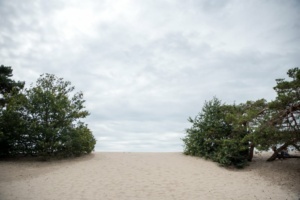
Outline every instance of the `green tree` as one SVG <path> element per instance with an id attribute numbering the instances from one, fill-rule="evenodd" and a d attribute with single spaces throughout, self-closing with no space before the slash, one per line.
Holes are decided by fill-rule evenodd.
<path id="1" fill-rule="evenodd" d="M 88 111 L 84 110 L 84 102 L 82 92 L 74 93 L 74 88 L 69 82 L 50 74 L 44 74 L 38 79 L 36 85 L 22 91 L 22 94 L 13 95 L 9 100 L 7 108 L 3 113 L 3 120 L 15 119 L 6 124 L 5 127 L 10 143 L 10 154 L 28 154 L 40 156 L 69 156 L 90 153 L 94 148 L 96 141 L 93 136 L 87 125 L 79 120 L 89 115 Z"/>
<path id="2" fill-rule="evenodd" d="M 215 98 L 204 105 L 202 112 L 197 115 L 195 119 L 188 118 L 192 124 L 192 127 L 186 130 L 187 135 L 183 140 L 185 144 L 185 154 L 209 158 L 224 165 L 234 165 L 238 167 L 243 167 L 246 163 L 246 159 L 251 162 L 253 155 L 254 146 L 259 150 L 266 150 L 273 149 L 274 153 L 267 161 L 275 160 L 283 149 L 290 147 L 300 150 L 300 72 L 299 68 L 293 68 L 288 71 L 289 80 L 281 79 L 276 80 L 277 84 L 274 88 L 277 93 L 276 99 L 268 103 L 264 98 L 256 101 L 250 101 L 237 105 L 229 105 L 221 104 L 221 101 Z M 299 156 L 290 156 L 294 158 Z"/>
<path id="3" fill-rule="evenodd" d="M 281 79 L 276 79 L 277 85 L 273 88 L 277 93 L 276 99 L 268 104 L 268 109 L 264 111 L 260 119 L 260 125 L 256 129 L 253 135 L 253 140 L 256 140 L 257 148 L 263 150 L 273 149 L 274 153 L 268 160 L 269 161 L 275 160 L 279 153 L 284 149 L 288 147 L 293 147 L 300 151 L 300 72 L 299 68 L 289 69 L 287 73 L 290 79 L 289 80 Z"/>
<path id="4" fill-rule="evenodd" d="M 4 95 L 11 92 L 13 88 L 15 88 L 22 89 L 24 86 L 24 82 L 19 82 L 21 81 L 15 82 L 15 81 L 11 79 L 13 70 L 12 69 L 11 67 L 2 65 L 0 67 L 0 105 L 2 108 L 5 104 L 5 102 Z"/>
<path id="5" fill-rule="evenodd" d="M 231 124 L 234 132 L 238 134 L 241 133 L 241 142 L 250 144 L 249 145 L 249 150 L 248 161 L 252 161 L 254 148 L 256 144 L 256 142 L 253 138 L 253 133 L 255 132 L 256 128 L 260 126 L 263 114 L 266 112 L 268 105 L 267 101 L 264 99 L 260 99 L 256 101 L 247 101 L 246 103 L 242 103 L 237 106 L 233 106 L 235 109 L 228 113 L 227 112 L 226 119 L 227 123 Z"/>
<path id="6" fill-rule="evenodd" d="M 229 116 L 240 111 L 240 106 L 234 105 L 233 106 L 221 104 L 221 101 L 215 98 L 210 101 L 205 103 L 201 111 L 195 118 L 196 119 L 189 118 L 189 122 L 192 122 L 192 127 L 186 130 L 186 136 L 183 140 L 185 145 L 184 153 L 188 155 L 198 156 L 211 159 L 225 166 L 233 165 L 237 167 L 243 167 L 247 163 L 248 155 L 248 143 L 242 140 L 247 133 L 246 127 L 233 127 L 233 123 L 234 119 Z"/>
<path id="7" fill-rule="evenodd" d="M 10 121 L 8 121 L 4 120 L 3 116 L 3 112 L 6 108 L 7 99 L 13 94 L 17 94 L 19 90 L 23 89 L 24 85 L 24 82 L 20 82 L 20 81 L 17 82 L 11 79 L 13 71 L 11 67 L 2 65 L 0 67 L 0 156 L 8 153 L 9 146 L 10 142 L 8 141 L 7 132 L 7 123 L 10 122 L 12 123 L 16 121 L 13 117 L 9 119 L 6 119 Z"/>

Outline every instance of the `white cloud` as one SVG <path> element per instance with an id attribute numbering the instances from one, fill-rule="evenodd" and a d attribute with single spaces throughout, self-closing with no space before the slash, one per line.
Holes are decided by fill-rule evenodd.
<path id="1" fill-rule="evenodd" d="M 1 64 L 13 66 L 15 80 L 25 80 L 28 85 L 36 80 L 41 73 L 52 73 L 69 81 L 79 90 L 83 91 L 87 109 L 91 112 L 91 116 L 87 118 L 87 122 L 98 140 L 96 151 L 182 151 L 181 139 L 184 135 L 184 129 L 189 126 L 186 120 L 189 116 L 194 116 L 200 111 L 204 101 L 216 96 L 227 103 L 238 103 L 261 98 L 274 99 L 276 93 L 272 90 L 276 78 L 285 77 L 286 70 L 299 64 L 300 28 L 299 2 L 295 0 L 283 3 L 279 1 L 253 1 L 245 2 L 233 0 L 223 1 L 202 0 L 176 1 L 138 1 L 134 0 L 106 1 L 74 1 L 70 2 L 54 1 L 41 1 L 23 2 L 13 0 L 9 1 L 0 1 L 1 18 L 0 49 Z"/>

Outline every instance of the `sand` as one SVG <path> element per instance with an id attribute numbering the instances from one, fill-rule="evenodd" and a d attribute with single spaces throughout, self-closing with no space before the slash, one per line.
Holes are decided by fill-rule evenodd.
<path id="1" fill-rule="evenodd" d="M 213 162 L 203 159 L 184 155 L 180 153 L 107 153 L 100 152 L 74 159 L 46 162 L 22 160 L 16 161 L 0 161 L 0 200 L 54 200 L 59 199 L 90 200 L 155 199 L 167 200 L 172 199 L 188 200 L 197 199 L 239 199 L 274 199 L 300 199 L 300 159 L 277 160 L 271 163 L 265 161 L 265 155 L 256 155 L 250 166 L 242 170 L 224 168 Z"/>

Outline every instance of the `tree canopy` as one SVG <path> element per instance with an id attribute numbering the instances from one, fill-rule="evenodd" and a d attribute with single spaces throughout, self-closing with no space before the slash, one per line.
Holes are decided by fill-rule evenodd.
<path id="1" fill-rule="evenodd" d="M 22 89 L 23 89 L 25 83 L 20 81 L 16 82 L 13 80 L 11 78 L 13 74 L 12 73 L 13 71 L 11 67 L 2 65 L 0 67 L 0 106 L 4 107 L 5 103 L 4 95 L 9 93 L 11 92 L 13 88 Z"/>
<path id="2" fill-rule="evenodd" d="M 277 98 L 269 103 L 264 98 L 256 101 L 250 101 L 237 105 L 229 105 L 223 104 L 217 98 L 205 103 L 201 112 L 194 119 L 188 118 L 193 127 L 186 129 L 186 136 L 183 140 L 185 145 L 185 154 L 199 156 L 212 159 L 225 166 L 232 165 L 239 167 L 243 167 L 247 162 L 252 160 L 254 147 L 260 150 L 266 150 L 273 149 L 274 153 L 267 161 L 273 161 L 284 148 L 291 147 L 300 150 L 300 72 L 299 68 L 294 68 L 287 71 L 290 80 L 280 79 L 276 79 L 277 84 L 274 88 L 277 94 Z"/>
<path id="3" fill-rule="evenodd" d="M 35 85 L 30 88 L 15 92 L 7 98 L 7 104 L 6 109 L 2 110 L 0 121 L 1 127 L 1 131 L 4 135 L 2 137 L 2 143 L 5 148 L 0 152 L 3 155 L 31 155 L 48 157 L 49 156 L 69 156 L 90 153 L 94 148 L 96 141 L 87 125 L 80 120 L 88 116 L 89 112 L 84 109 L 83 92 L 74 93 L 74 88 L 69 82 L 50 74 L 45 74 L 40 76 Z"/>
<path id="4" fill-rule="evenodd" d="M 277 84 L 274 88 L 277 94 L 276 99 L 268 103 L 268 108 L 264 110 L 261 115 L 262 120 L 254 133 L 252 138 L 256 141 L 258 148 L 265 150 L 271 148 L 275 151 L 272 157 L 268 159 L 269 161 L 274 160 L 280 151 L 288 147 L 292 147 L 300 151 L 300 72 L 299 68 L 289 69 L 287 73 L 290 79 L 289 80 L 281 79 L 276 79 Z"/>
<path id="5" fill-rule="evenodd" d="M 234 165 L 237 167 L 242 167 L 245 163 L 248 158 L 248 145 L 241 141 L 244 136 L 247 132 L 246 127 L 233 127 L 232 123 L 229 123 L 227 118 L 228 114 L 234 112 L 238 113 L 239 107 L 235 106 L 236 105 L 230 106 L 221 103 L 219 99 L 215 98 L 210 101 L 206 102 L 205 103 L 202 110 L 195 118 L 196 119 L 189 118 L 189 122 L 192 122 L 192 127 L 186 130 L 187 135 L 183 140 L 185 144 L 185 154 L 203 157 L 211 159 L 225 166 L 230 165 Z"/>

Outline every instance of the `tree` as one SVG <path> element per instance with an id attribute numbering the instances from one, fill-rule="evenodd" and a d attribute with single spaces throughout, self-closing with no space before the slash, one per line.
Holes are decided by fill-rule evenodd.
<path id="1" fill-rule="evenodd" d="M 20 154 L 42 156 L 67 156 L 78 155 L 91 152 L 94 148 L 96 141 L 93 136 L 87 125 L 79 120 L 89 115 L 88 111 L 84 110 L 84 102 L 82 92 L 74 93 L 74 88 L 69 82 L 50 74 L 40 75 L 35 86 L 25 90 L 10 97 L 7 108 L 3 113 L 3 120 L 10 123 L 3 124 L 9 143 L 9 154 L 12 155 Z M 11 120 L 13 118 L 16 120 Z"/>
<path id="2" fill-rule="evenodd" d="M 256 143 L 252 136 L 253 136 L 253 132 L 255 132 L 256 127 L 260 126 L 260 123 L 262 119 L 262 114 L 266 111 L 268 104 L 266 100 L 264 99 L 260 99 L 256 101 L 247 101 L 246 103 L 242 103 L 237 106 L 238 105 L 232 105 L 234 106 L 232 107 L 236 109 L 231 109 L 231 112 L 226 113 L 226 121 L 231 125 L 233 130 L 236 134 L 240 134 L 240 138 L 241 142 L 249 145 L 248 160 L 248 161 L 252 161 L 254 148 Z"/>
<path id="3" fill-rule="evenodd" d="M 221 104 L 221 101 L 215 98 L 210 101 L 205 103 L 201 111 L 195 118 L 196 119 L 189 118 L 189 122 L 192 122 L 192 127 L 186 130 L 186 136 L 183 140 L 185 144 L 185 148 L 184 153 L 188 155 L 198 156 L 208 158 L 219 163 L 224 166 L 233 165 L 237 167 L 243 167 L 247 163 L 248 155 L 248 144 L 242 140 L 247 132 L 246 127 L 238 126 L 240 127 L 233 127 L 233 119 L 229 117 L 231 114 L 239 112 L 240 106 L 233 105 L 233 106 Z"/>
<path id="4" fill-rule="evenodd" d="M 274 153 L 268 160 L 269 161 L 275 160 L 279 156 L 280 152 L 286 148 L 292 147 L 300 151 L 300 71 L 298 68 L 294 68 L 287 71 L 290 80 L 280 79 L 276 80 L 277 84 L 274 88 L 277 93 L 277 96 L 275 100 L 268 103 L 267 101 L 263 99 L 253 102 L 249 101 L 245 104 L 240 104 L 243 108 L 243 115 L 237 115 L 236 113 L 231 117 L 237 119 L 233 125 L 233 127 L 238 127 L 239 124 L 244 124 L 247 128 L 248 132 L 243 139 L 243 141 L 248 141 L 250 145 L 249 157 L 249 161 L 252 160 L 254 147 L 255 147 L 259 150 L 266 150 L 273 149 Z M 297 156 L 289 156 L 292 157 L 299 157 Z"/>
<path id="5" fill-rule="evenodd" d="M 13 71 L 11 67 L 2 65 L 0 67 L 0 106 L 4 107 L 5 103 L 4 95 L 11 92 L 13 88 L 22 89 L 23 89 L 25 83 L 23 82 L 18 81 L 18 82 L 13 81 L 10 77 L 12 77 L 12 71 Z"/>
<path id="6" fill-rule="evenodd" d="M 250 101 L 237 105 L 229 105 L 221 104 L 221 101 L 215 98 L 204 105 L 202 112 L 198 114 L 194 120 L 189 117 L 189 121 L 193 124 L 192 127 L 186 130 L 187 135 L 183 140 L 185 144 L 185 154 L 209 158 L 224 165 L 234 165 L 238 167 L 243 167 L 246 163 L 246 159 L 251 162 L 253 155 L 254 147 L 260 150 L 266 150 L 273 149 L 274 153 L 267 161 L 275 160 L 281 151 L 288 147 L 292 147 L 300 151 L 300 71 L 297 67 L 288 71 L 289 80 L 281 79 L 276 80 L 277 84 L 274 88 L 277 93 L 276 99 L 268 103 L 264 98 L 256 101 Z M 292 157 L 300 157 L 298 156 L 289 156 Z"/>
<path id="7" fill-rule="evenodd" d="M 16 120 L 13 118 L 9 119 L 9 121 L 5 121 L 3 118 L 3 112 L 6 108 L 7 98 L 12 95 L 12 93 L 16 94 L 16 93 L 22 89 L 23 89 L 25 83 L 19 81 L 17 82 L 11 79 L 12 75 L 12 68 L 8 66 L 1 65 L 0 68 L 0 156 L 3 154 L 7 154 L 8 152 L 9 145 L 7 136 L 5 128 L 4 128 L 8 122 L 13 122 Z"/>
<path id="8" fill-rule="evenodd" d="M 300 150 L 300 72 L 299 68 L 294 68 L 287 71 L 288 77 L 289 75 L 290 80 L 280 79 L 276 79 L 277 85 L 273 88 L 277 93 L 276 99 L 268 104 L 268 109 L 263 112 L 263 116 L 260 122 L 260 126 L 257 127 L 254 135 L 253 136 L 254 140 L 256 140 L 258 145 L 257 148 L 265 150 L 269 149 L 273 149 L 274 153 L 268 160 L 269 161 L 275 160 L 279 153 L 284 149 L 288 147 L 293 147 L 298 150 Z"/>

